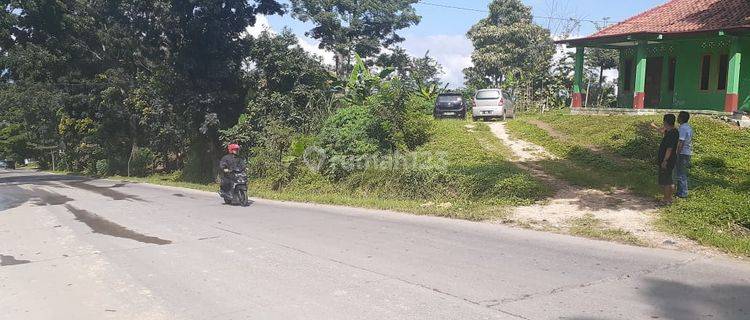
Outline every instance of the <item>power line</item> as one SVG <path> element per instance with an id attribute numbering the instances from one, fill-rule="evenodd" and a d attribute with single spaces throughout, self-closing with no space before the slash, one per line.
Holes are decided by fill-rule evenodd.
<path id="1" fill-rule="evenodd" d="M 604 24 L 605 26 L 614 23 L 614 22 L 607 20 L 596 20 L 586 19 L 572 18 L 545 16 L 531 16 L 535 19 L 543 19 L 563 21 L 567 21 L 588 22 L 595 24 Z M 429 2 L 427 1 L 419 1 L 418 4 L 449 9 L 459 10 L 473 12 L 485 13 L 489 13 L 488 10 L 456 6 Z"/>

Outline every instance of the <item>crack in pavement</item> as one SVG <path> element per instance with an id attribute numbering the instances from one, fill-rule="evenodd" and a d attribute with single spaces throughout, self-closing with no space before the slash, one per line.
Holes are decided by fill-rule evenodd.
<path id="1" fill-rule="evenodd" d="M 236 235 L 260 241 L 283 248 L 297 252 L 317 259 L 331 262 L 351 268 L 380 276 L 390 280 L 393 280 L 413 286 L 468 303 L 473 305 L 490 309 L 519 319 L 530 320 L 530 319 L 518 314 L 506 311 L 495 307 L 491 307 L 484 305 L 479 302 L 453 294 L 425 284 L 407 280 L 402 278 L 366 268 L 328 257 L 319 256 L 298 248 L 261 238 L 251 236 L 228 229 L 215 226 L 212 226 L 213 228 Z"/>
<path id="2" fill-rule="evenodd" d="M 694 257 L 687 260 L 671 263 L 651 269 L 642 270 L 631 273 L 622 274 L 617 276 L 604 278 L 594 281 L 578 284 L 558 287 L 548 291 L 522 295 L 514 298 L 507 298 L 496 300 L 482 301 L 489 304 L 485 305 L 490 308 L 491 308 L 505 304 L 535 299 L 539 297 L 547 297 L 574 290 L 598 285 L 607 283 L 620 281 L 630 279 L 635 277 L 648 275 L 659 271 L 674 270 L 681 268 L 696 261 L 699 257 Z"/>

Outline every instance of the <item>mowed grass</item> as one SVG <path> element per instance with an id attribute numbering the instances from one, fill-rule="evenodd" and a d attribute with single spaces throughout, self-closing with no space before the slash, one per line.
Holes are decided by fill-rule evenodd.
<path id="1" fill-rule="evenodd" d="M 637 194 L 657 198 L 657 193 L 655 156 L 661 136 L 650 128 L 650 123 L 661 123 L 661 116 L 576 116 L 560 113 L 550 114 L 524 117 L 509 123 L 511 134 L 518 138 L 523 138 L 543 146 L 562 159 L 544 162 L 545 167 L 550 173 L 579 185 L 601 189 L 616 188 L 626 188 Z M 678 201 L 670 207 L 662 209 L 658 225 L 663 230 L 688 237 L 706 245 L 713 246 L 734 254 L 750 256 L 750 131 L 736 128 L 709 117 L 696 116 L 690 121 L 696 132 L 694 146 L 695 154 L 691 171 L 691 194 L 689 199 Z M 544 129 L 539 126 L 539 122 L 544 123 Z"/>

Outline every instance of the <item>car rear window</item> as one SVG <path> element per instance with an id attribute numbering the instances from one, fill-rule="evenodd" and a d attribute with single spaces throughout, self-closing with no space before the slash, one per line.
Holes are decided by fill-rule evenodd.
<path id="1" fill-rule="evenodd" d="M 477 94 L 476 98 L 480 100 L 488 100 L 499 99 L 501 98 L 501 94 L 499 90 L 490 90 L 486 91 L 479 91 Z"/>
<path id="2" fill-rule="evenodd" d="M 442 96 L 439 96 L 438 98 L 438 102 L 445 103 L 456 102 L 460 102 L 462 98 L 461 96 L 457 95 L 446 95 Z"/>

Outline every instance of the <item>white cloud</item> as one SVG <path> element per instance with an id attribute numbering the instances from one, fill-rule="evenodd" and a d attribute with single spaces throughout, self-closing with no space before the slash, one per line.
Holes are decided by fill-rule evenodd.
<path id="1" fill-rule="evenodd" d="M 463 69 L 472 66 L 471 57 L 473 47 L 470 41 L 463 35 L 433 35 L 421 37 L 415 36 L 408 37 L 403 46 L 409 54 L 419 57 L 424 55 L 426 51 L 441 64 L 444 70 L 444 74 L 440 77 L 444 82 L 449 83 L 451 88 L 461 87 L 464 83 Z"/>
<path id="2" fill-rule="evenodd" d="M 297 35 L 300 47 L 304 50 L 321 58 L 324 63 L 330 66 L 335 64 L 334 54 L 332 52 L 319 48 L 319 42 L 313 39 L 301 35 Z M 258 37 L 263 31 L 267 31 L 272 34 L 278 34 L 271 25 L 267 17 L 259 14 L 256 18 L 256 22 L 254 26 L 247 26 L 245 33 L 253 37 Z"/>
<path id="3" fill-rule="evenodd" d="M 262 15 L 256 15 L 256 22 L 254 26 L 248 26 L 246 29 L 246 35 L 249 35 L 253 37 L 257 37 L 264 31 L 268 31 L 273 34 L 275 33 L 271 26 L 267 17 Z"/>
<path id="4" fill-rule="evenodd" d="M 298 36 L 299 44 L 301 48 L 310 53 L 319 56 L 325 64 L 331 66 L 335 65 L 335 58 L 333 53 L 329 51 L 319 48 L 319 42 L 313 39 L 307 38 L 309 37 Z"/>

